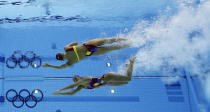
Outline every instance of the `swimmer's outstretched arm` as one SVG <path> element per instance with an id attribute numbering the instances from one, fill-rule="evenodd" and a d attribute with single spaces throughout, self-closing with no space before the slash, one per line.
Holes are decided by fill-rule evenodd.
<path id="1" fill-rule="evenodd" d="M 75 83 L 67 86 L 61 89 L 56 90 L 55 92 L 59 92 L 65 90 L 73 88 L 77 86 L 80 86 L 85 83 L 89 82 L 89 79 L 87 78 L 83 78 L 85 79 L 81 79 Z"/>
<path id="2" fill-rule="evenodd" d="M 56 90 L 56 92 L 59 92 L 64 90 L 73 88 L 81 84 L 81 81 L 78 81 L 77 83 L 69 85 L 61 89 Z"/>
<path id="3" fill-rule="evenodd" d="M 45 67 L 49 67 L 53 68 L 62 69 L 73 65 L 75 63 L 68 62 L 64 64 L 59 66 L 48 64 L 47 63 L 41 66 Z"/>
<path id="4" fill-rule="evenodd" d="M 60 92 L 55 92 L 52 94 L 57 95 L 72 95 L 78 92 L 82 89 L 83 89 L 83 86 L 78 86 L 77 88 L 72 91 L 68 92 L 58 93 Z"/>

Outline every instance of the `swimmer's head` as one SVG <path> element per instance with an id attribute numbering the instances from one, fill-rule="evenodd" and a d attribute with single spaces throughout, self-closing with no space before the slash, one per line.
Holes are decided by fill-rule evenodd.
<path id="1" fill-rule="evenodd" d="M 82 78 L 78 75 L 76 75 L 73 77 L 73 81 L 76 82 Z"/>
<path id="2" fill-rule="evenodd" d="M 64 60 L 64 53 L 57 53 L 56 55 L 56 59 L 59 60 Z"/>

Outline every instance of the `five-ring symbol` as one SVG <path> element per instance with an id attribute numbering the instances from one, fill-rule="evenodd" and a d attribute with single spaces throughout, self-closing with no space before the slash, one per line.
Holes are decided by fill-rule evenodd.
<path id="1" fill-rule="evenodd" d="M 33 90 L 30 94 L 29 90 L 25 89 L 20 90 L 19 93 L 15 90 L 13 89 L 11 89 L 7 91 L 6 94 L 6 99 L 10 102 L 12 102 L 13 106 L 17 108 L 21 108 L 25 103 L 26 105 L 26 106 L 30 108 L 34 108 L 37 104 L 38 102 L 42 101 L 42 100 L 44 96 L 41 90 L 39 89 L 37 89 Z"/>
<path id="2" fill-rule="evenodd" d="M 37 56 L 36 55 L 33 51 L 28 51 L 23 55 L 21 51 L 14 51 L 14 53 L 8 58 L 7 58 L 6 62 L 6 66 L 9 68 L 13 69 L 14 68 L 15 68 L 18 64 L 20 68 L 27 68 L 30 64 L 33 68 L 37 68 L 41 66 L 42 62 L 41 58 Z"/>

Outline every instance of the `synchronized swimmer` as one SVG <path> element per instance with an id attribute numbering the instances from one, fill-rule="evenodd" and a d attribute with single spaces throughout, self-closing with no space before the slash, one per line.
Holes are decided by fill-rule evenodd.
<path id="1" fill-rule="evenodd" d="M 44 64 L 43 67 L 50 67 L 60 69 L 65 68 L 72 65 L 89 56 L 93 55 L 97 56 L 108 52 L 110 51 L 117 50 L 128 47 L 130 46 L 127 44 L 119 45 L 103 46 L 104 45 L 108 44 L 112 44 L 112 43 L 121 41 L 125 41 L 128 39 L 122 38 L 103 38 L 101 39 L 96 39 L 88 41 L 81 45 L 77 45 L 79 44 L 77 42 L 73 42 L 69 44 L 64 47 L 65 53 L 57 53 L 56 58 L 56 59 L 61 61 L 64 60 L 68 60 L 68 62 L 62 65 L 58 66 L 48 64 Z"/>
<path id="2" fill-rule="evenodd" d="M 123 76 L 123 74 L 117 74 L 109 73 L 105 74 L 100 77 L 86 77 L 74 76 L 73 80 L 74 82 L 74 84 L 69 85 L 65 87 L 54 92 L 52 93 L 55 95 L 72 95 L 78 92 L 83 89 L 92 89 L 101 87 L 105 85 L 112 86 L 120 86 L 128 83 L 132 78 L 133 65 L 135 61 L 135 58 L 131 58 L 130 60 L 129 58 L 129 62 L 130 63 L 126 64 L 127 68 L 126 72 Z M 69 92 L 60 92 L 69 89 L 73 89 L 71 88 L 76 88 Z"/>

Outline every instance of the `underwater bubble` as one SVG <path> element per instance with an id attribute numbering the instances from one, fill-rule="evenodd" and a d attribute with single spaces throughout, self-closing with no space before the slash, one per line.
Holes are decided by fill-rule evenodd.
<path id="1" fill-rule="evenodd" d="M 108 61 L 106 64 L 107 67 L 110 67 L 111 65 L 110 61 L 109 63 Z"/>
<path id="2" fill-rule="evenodd" d="M 113 89 L 111 89 L 111 93 L 114 94 L 115 92 L 115 90 Z"/>
<path id="3" fill-rule="evenodd" d="M 33 65 L 36 69 L 37 65 L 36 64 Z"/>
<path id="4" fill-rule="evenodd" d="M 40 92 L 37 90 L 34 91 L 35 95 L 36 94 Z"/>

